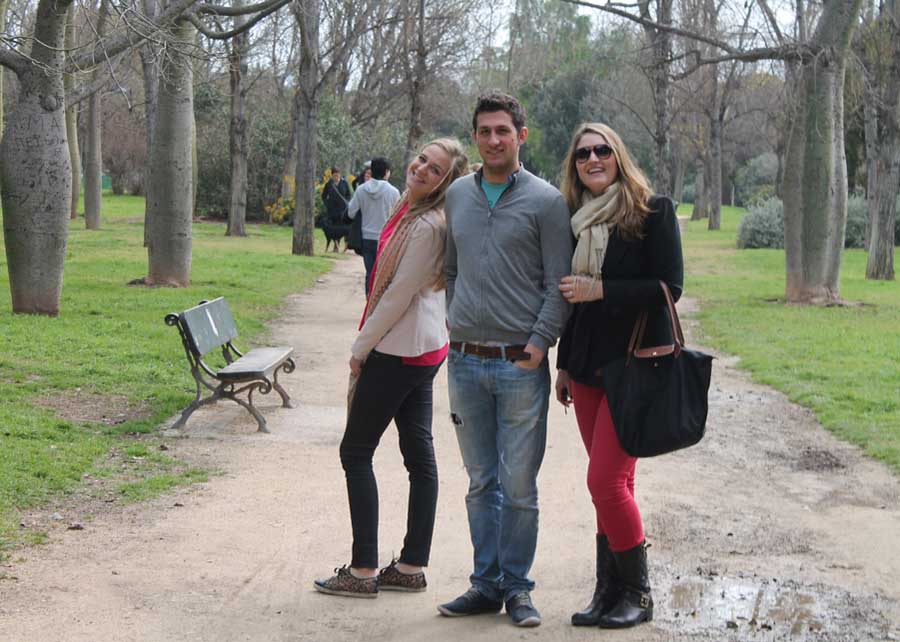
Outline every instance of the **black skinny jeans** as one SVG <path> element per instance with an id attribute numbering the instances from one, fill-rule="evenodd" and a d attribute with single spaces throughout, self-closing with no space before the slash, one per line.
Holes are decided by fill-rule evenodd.
<path id="1" fill-rule="evenodd" d="M 432 439 L 433 379 L 441 366 L 414 366 L 402 364 L 400 357 L 372 351 L 363 366 L 349 413 L 344 435 L 340 448 L 340 456 L 346 477 L 353 535 L 352 566 L 359 568 L 378 568 L 378 490 L 372 466 L 373 456 L 381 437 L 393 418 L 398 430 L 400 448 L 410 481 L 406 535 L 399 560 L 410 565 L 424 566 L 428 563 L 434 526 L 438 487 L 438 479 Z"/>

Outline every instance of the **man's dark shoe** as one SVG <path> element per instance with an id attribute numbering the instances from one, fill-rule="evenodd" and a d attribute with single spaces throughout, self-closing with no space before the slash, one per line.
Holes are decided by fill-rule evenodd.
<path id="1" fill-rule="evenodd" d="M 503 606 L 501 601 L 497 600 L 491 600 L 475 587 L 470 587 L 464 594 L 453 600 L 447 603 L 439 605 L 437 608 L 442 615 L 449 617 L 457 617 L 489 613 L 498 613 Z"/>
<path id="2" fill-rule="evenodd" d="M 506 611 L 510 616 L 514 625 L 521 627 L 534 627 L 541 624 L 541 618 L 540 614 L 533 604 L 530 595 L 527 591 L 523 591 L 506 600 Z"/>

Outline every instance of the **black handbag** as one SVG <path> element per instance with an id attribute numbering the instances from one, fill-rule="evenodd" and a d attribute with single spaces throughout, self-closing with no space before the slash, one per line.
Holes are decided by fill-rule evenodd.
<path id="1" fill-rule="evenodd" d="M 362 212 L 358 211 L 356 215 L 351 222 L 346 244 L 348 248 L 353 250 L 361 256 L 363 247 L 362 228 Z"/>
<path id="2" fill-rule="evenodd" d="M 640 348 L 649 316 L 646 308 L 640 313 L 633 329 L 626 356 L 604 366 L 602 374 L 610 411 L 618 439 L 624 451 L 634 457 L 650 457 L 667 453 L 696 444 L 704 436 L 708 407 L 708 391 L 710 383 L 713 356 L 685 348 L 683 334 L 672 296 L 666 284 L 660 281 L 666 300 L 672 327 L 673 344 Z"/>

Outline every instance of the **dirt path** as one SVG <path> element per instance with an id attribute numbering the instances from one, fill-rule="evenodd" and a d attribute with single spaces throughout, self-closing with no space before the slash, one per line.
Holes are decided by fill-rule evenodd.
<path id="1" fill-rule="evenodd" d="M 361 261 L 343 261 L 311 291 L 290 298 L 273 335 L 299 353 L 299 371 L 285 379 L 298 409 L 282 411 L 271 398 L 264 401 L 272 435 L 260 435 L 242 409 L 224 403 L 193 416 L 184 439 L 171 439 L 173 453 L 222 471 L 207 483 L 101 517 L 70 516 L 86 523 L 83 531 L 54 531 L 51 545 L 29 550 L 0 572 L 0 626 L 1 642 L 144 640 L 154 641 L 311 640 L 588 640 L 604 634 L 619 640 L 900 640 L 900 481 L 818 427 L 810 414 L 766 388 L 749 383 L 728 358 L 716 360 L 708 438 L 690 451 L 639 463 L 638 493 L 647 528 L 657 611 L 654 623 L 614 635 L 569 626 L 569 613 L 583 605 L 591 589 L 593 536 L 591 507 L 583 481 L 585 460 L 573 417 L 552 406 L 549 445 L 541 476 L 541 535 L 533 575 L 539 585 L 533 596 L 544 616 L 544 626 L 526 631 L 513 628 L 504 615 L 451 620 L 437 616 L 435 605 L 466 588 L 471 558 L 463 499 L 467 482 L 448 416 L 445 369 L 436 384 L 435 440 L 442 477 L 429 590 L 421 595 L 384 594 L 376 600 L 348 600 L 315 594 L 310 583 L 349 559 L 349 518 L 337 448 L 343 428 L 346 360 L 363 300 Z M 391 431 L 375 457 L 381 496 L 381 561 L 399 550 L 405 516 L 406 479 Z"/>

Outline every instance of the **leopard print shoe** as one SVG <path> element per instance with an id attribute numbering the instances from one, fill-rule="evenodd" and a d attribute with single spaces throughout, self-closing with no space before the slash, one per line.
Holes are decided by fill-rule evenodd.
<path id="1" fill-rule="evenodd" d="M 360 598 L 377 598 L 379 587 L 378 577 L 368 578 L 358 578 L 351 574 L 348 565 L 335 569 L 335 575 L 327 579 L 318 579 L 314 581 L 314 588 L 318 591 L 326 594 Z"/>
<path id="2" fill-rule="evenodd" d="M 380 570 L 378 578 L 378 589 L 407 592 L 423 592 L 427 589 L 427 584 L 424 572 L 421 571 L 413 574 L 406 574 L 399 571 L 396 566 L 399 560 L 395 559 L 386 567 Z"/>

